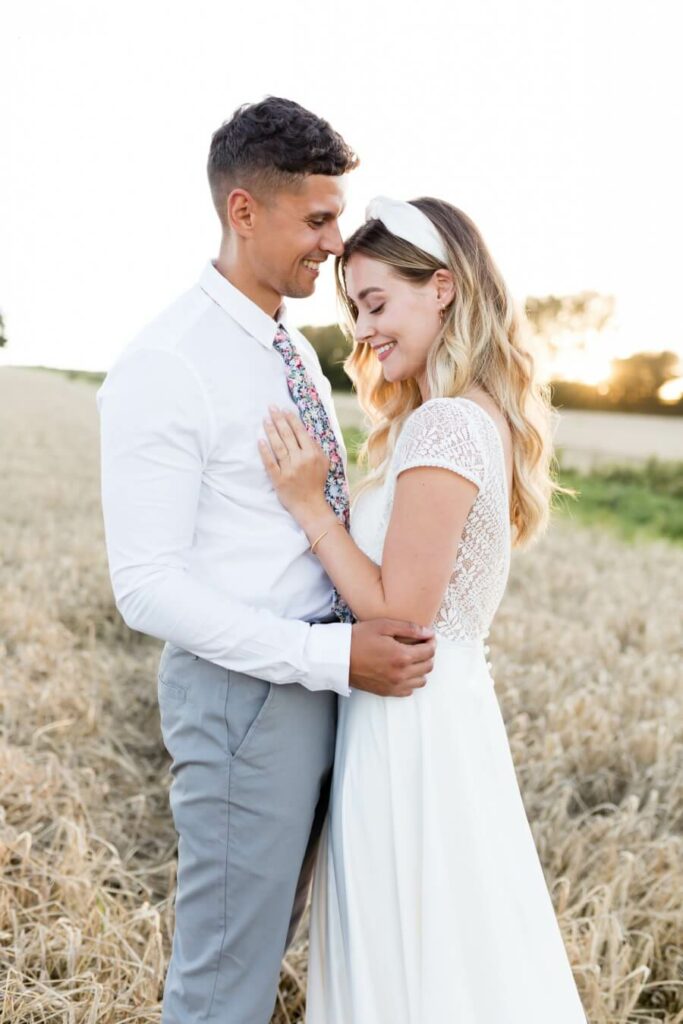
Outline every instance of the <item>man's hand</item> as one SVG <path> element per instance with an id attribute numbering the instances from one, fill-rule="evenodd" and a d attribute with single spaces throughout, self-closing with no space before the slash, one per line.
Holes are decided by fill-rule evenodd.
<path id="1" fill-rule="evenodd" d="M 367 691 L 380 696 L 402 697 L 412 695 L 413 690 L 426 684 L 426 677 L 433 668 L 436 641 L 433 630 L 410 623 L 389 619 L 376 619 L 355 623 L 352 628 L 352 636 L 350 666 L 350 684 L 353 688 Z"/>

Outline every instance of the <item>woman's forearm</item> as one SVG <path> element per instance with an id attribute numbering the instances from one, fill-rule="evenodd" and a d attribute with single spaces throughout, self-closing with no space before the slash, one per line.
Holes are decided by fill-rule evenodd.
<path id="1" fill-rule="evenodd" d="M 330 462 L 318 443 L 312 440 L 299 418 L 292 413 L 282 414 L 274 409 L 273 420 L 263 422 L 270 444 L 260 440 L 259 445 L 264 466 L 283 505 L 293 516 L 305 532 L 320 562 L 342 597 L 358 619 L 391 618 L 431 625 L 440 607 L 455 565 L 466 520 L 480 485 L 448 466 L 410 466 L 410 472 L 402 473 L 396 487 L 390 521 L 383 546 L 382 564 L 378 566 L 361 551 L 337 519 L 324 497 L 324 485 L 329 476 Z"/>
<path id="2" fill-rule="evenodd" d="M 311 544 L 320 538 L 315 546 L 315 554 L 342 597 L 352 610 L 357 619 L 362 620 L 391 616 L 383 586 L 381 568 L 361 551 L 326 502 L 297 516 Z"/>

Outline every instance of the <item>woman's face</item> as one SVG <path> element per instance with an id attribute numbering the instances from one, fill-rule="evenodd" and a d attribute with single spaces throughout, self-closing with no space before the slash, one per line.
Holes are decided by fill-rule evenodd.
<path id="1" fill-rule="evenodd" d="M 441 324 L 440 309 L 449 303 L 453 297 L 452 276 L 447 270 L 437 272 L 424 284 L 416 284 L 402 279 L 387 264 L 356 252 L 350 257 L 345 269 L 345 278 L 347 294 L 358 310 L 355 332 L 356 342 L 370 345 L 381 366 L 385 379 L 392 382 L 414 378 L 421 384 L 424 379 L 428 354 L 439 332 Z"/>

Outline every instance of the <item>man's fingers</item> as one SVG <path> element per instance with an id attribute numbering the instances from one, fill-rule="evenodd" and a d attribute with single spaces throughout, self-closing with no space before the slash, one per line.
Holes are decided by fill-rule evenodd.
<path id="1" fill-rule="evenodd" d="M 415 647 L 403 648 L 409 656 L 404 659 L 399 665 L 398 670 L 404 677 L 413 677 L 417 674 L 425 674 L 430 671 L 433 664 L 435 653 L 434 647 L 426 645 L 424 651 L 421 644 L 419 647 Z"/>
<path id="2" fill-rule="evenodd" d="M 400 620 L 384 619 L 382 622 L 382 632 L 396 638 L 402 638 L 418 642 L 430 638 L 435 635 L 433 628 L 420 626 L 414 623 L 405 622 Z"/>
<path id="3" fill-rule="evenodd" d="M 402 685 L 396 696 L 408 697 L 412 695 L 415 689 L 424 687 L 427 683 L 427 679 L 423 676 L 412 680 Z"/>
<path id="4" fill-rule="evenodd" d="M 431 673 L 434 663 L 432 658 L 424 662 L 410 666 L 406 671 L 404 678 L 412 683 L 417 679 L 428 675 Z"/>
<path id="5" fill-rule="evenodd" d="M 425 675 L 413 679 L 410 681 L 410 685 L 411 689 L 424 688 L 427 684 L 427 679 Z"/>
<path id="6" fill-rule="evenodd" d="M 415 667 L 421 667 L 428 662 L 433 661 L 435 650 L 435 643 L 428 641 L 426 643 L 409 647 L 407 652 L 409 656 L 409 662 Z"/>
<path id="7" fill-rule="evenodd" d="M 396 648 L 397 652 L 393 670 L 394 679 L 400 687 L 412 687 L 421 686 L 434 667 L 434 659 L 436 648 L 436 639 L 432 638 L 419 643 L 403 644 Z"/>

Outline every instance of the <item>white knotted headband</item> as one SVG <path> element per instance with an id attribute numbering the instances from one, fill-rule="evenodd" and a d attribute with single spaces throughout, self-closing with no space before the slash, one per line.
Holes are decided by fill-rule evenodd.
<path id="1" fill-rule="evenodd" d="M 379 219 L 391 234 L 400 237 L 433 256 L 444 264 L 448 263 L 447 250 L 444 240 L 431 220 L 417 207 L 405 201 L 391 199 L 385 196 L 375 196 L 366 207 L 366 220 Z"/>

